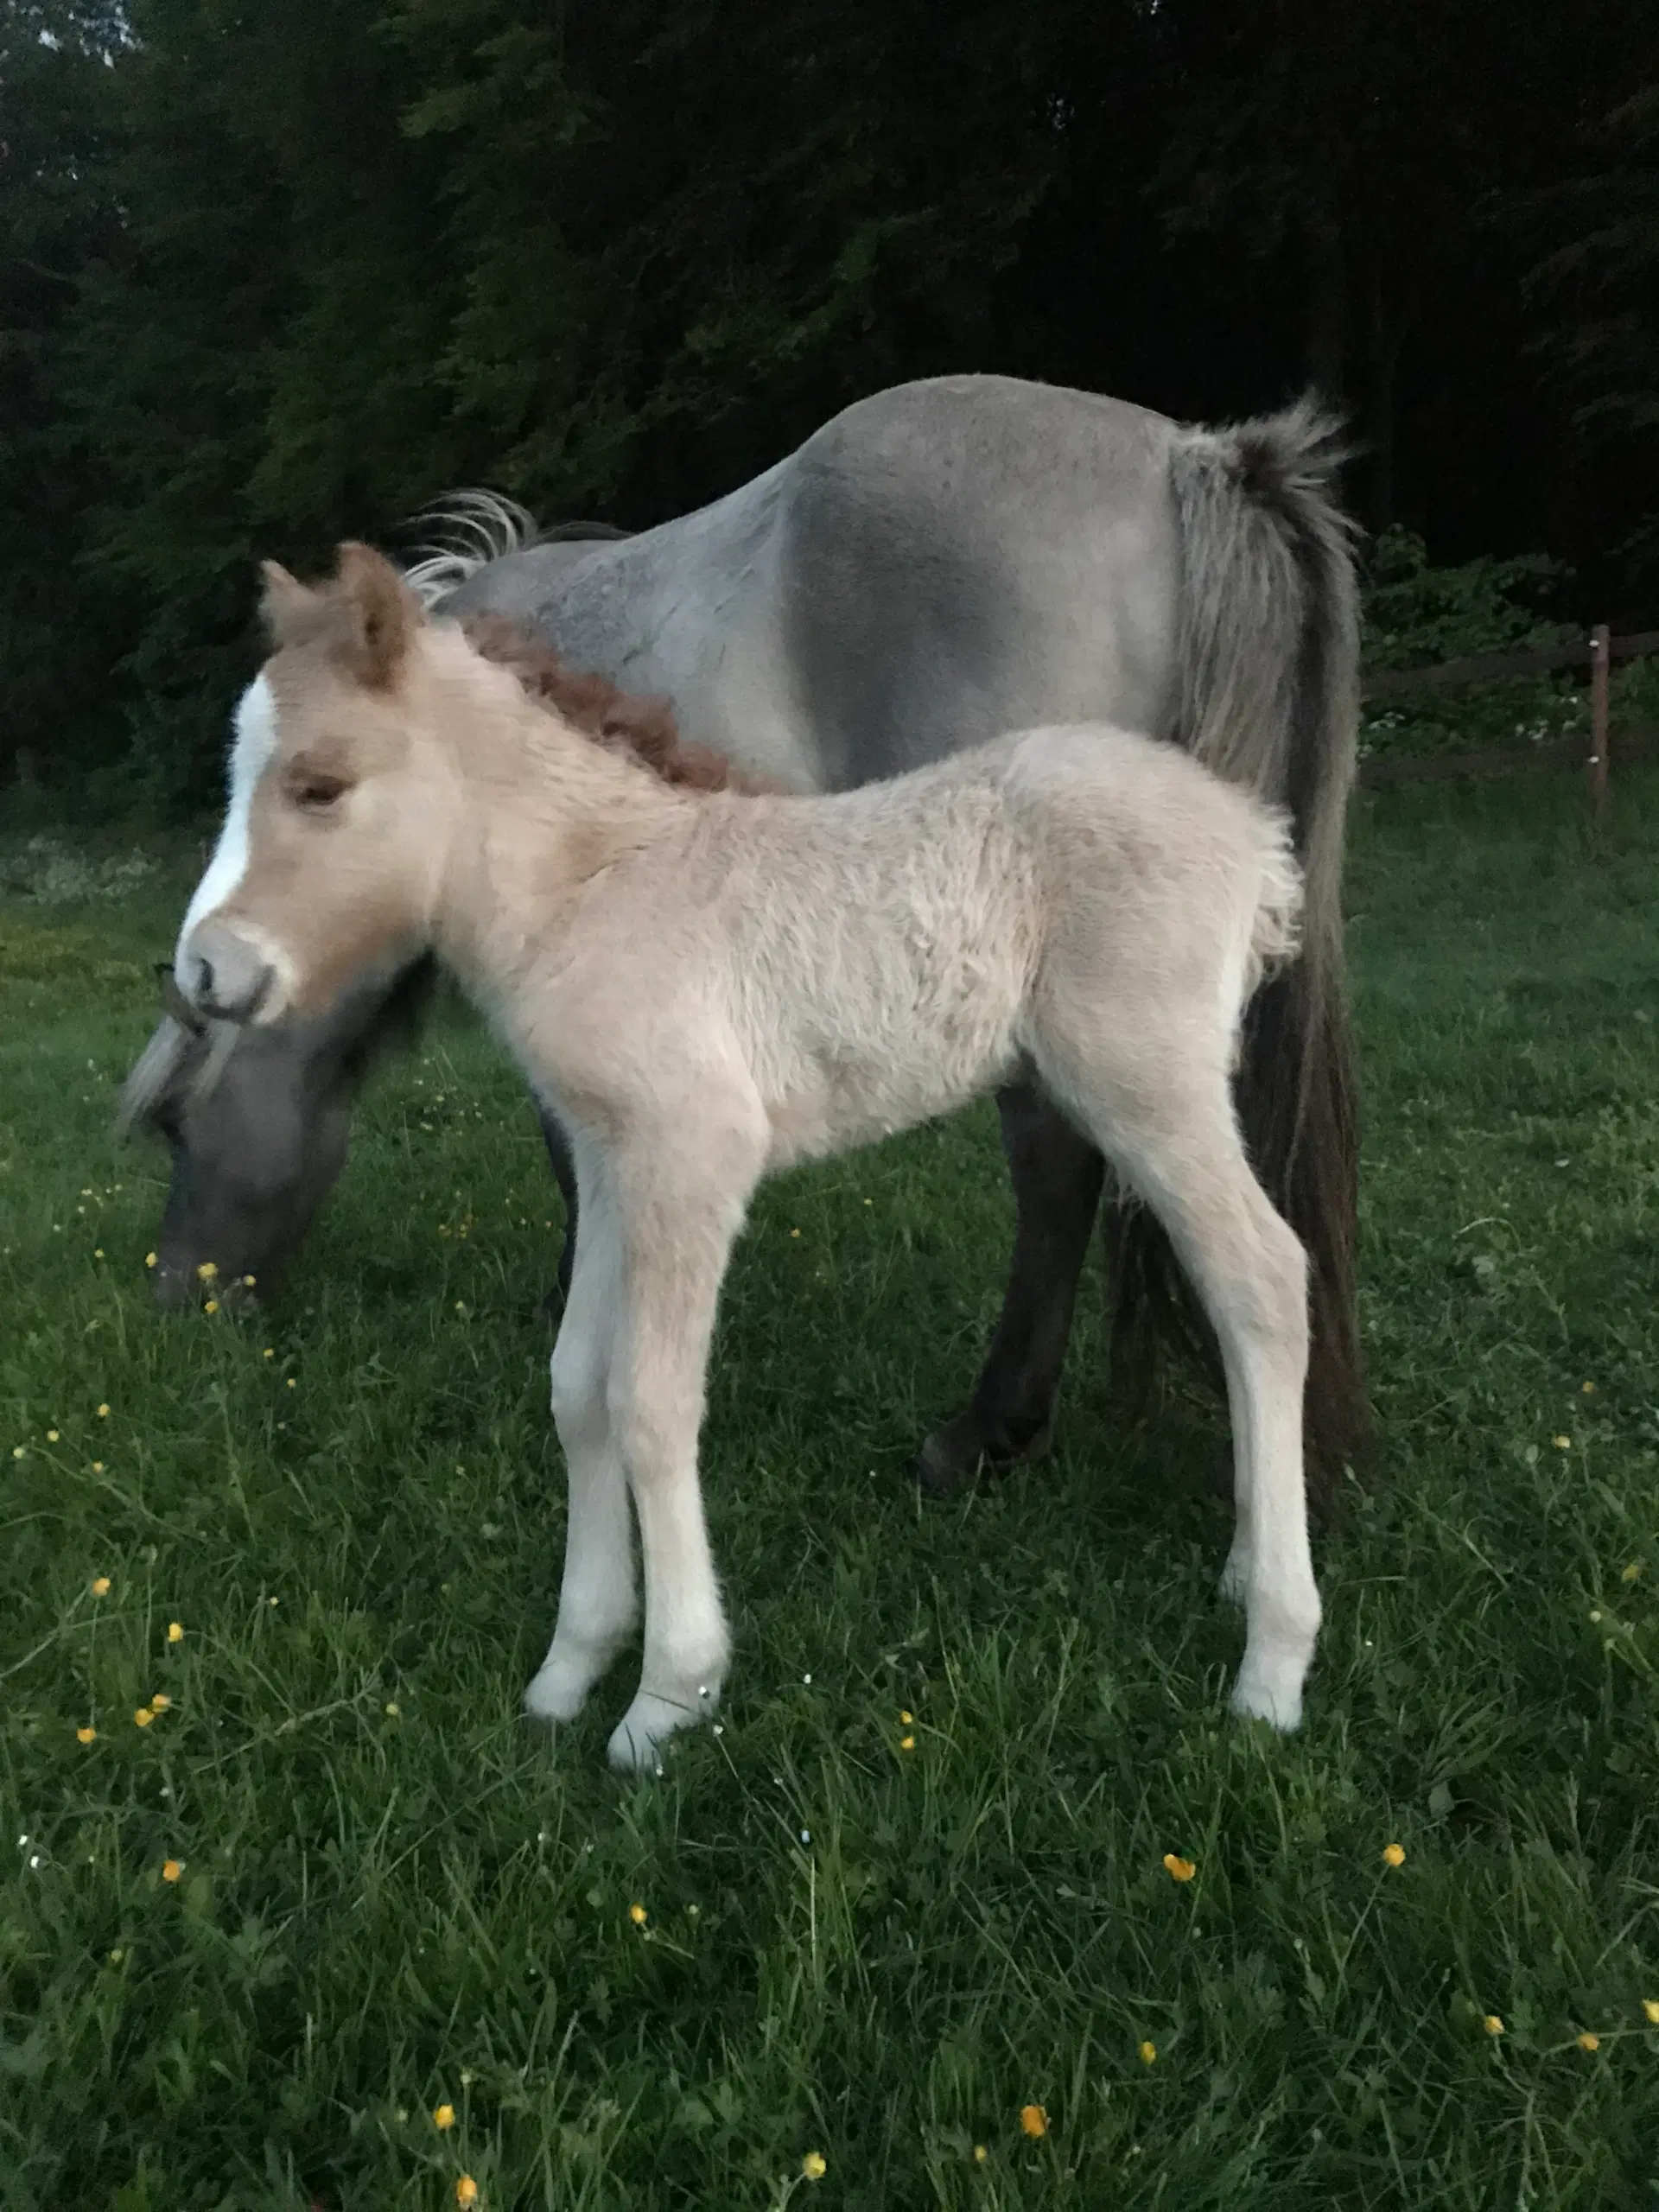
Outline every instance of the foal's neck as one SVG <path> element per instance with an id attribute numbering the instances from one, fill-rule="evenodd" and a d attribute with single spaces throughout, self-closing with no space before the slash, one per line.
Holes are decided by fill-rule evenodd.
<path id="1" fill-rule="evenodd" d="M 440 725 L 461 785 L 463 819 L 457 824 L 442 905 L 440 950 L 481 980 L 490 972 L 518 968 L 526 951 L 556 940 L 569 925 L 583 892 L 596 876 L 666 836 L 697 802 L 578 730 L 526 696 L 515 677 L 454 640 L 465 656 L 443 670 L 445 701 Z"/>

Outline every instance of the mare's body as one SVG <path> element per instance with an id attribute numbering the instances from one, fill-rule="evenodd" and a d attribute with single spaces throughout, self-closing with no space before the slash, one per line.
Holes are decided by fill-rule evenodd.
<path id="1" fill-rule="evenodd" d="M 454 613 L 494 612 L 529 621 L 575 664 L 669 697 L 684 734 L 792 789 L 841 789 L 945 756 L 1013 727 L 1093 718 L 1146 728 L 1288 808 L 1309 883 L 1304 957 L 1257 999 L 1245 1042 L 1238 1096 L 1253 1158 L 1312 1255 L 1314 1338 L 1308 1410 L 1312 1472 L 1327 1480 L 1356 1450 L 1364 1425 L 1351 1279 L 1356 1162 L 1341 988 L 1339 877 L 1343 817 L 1354 760 L 1356 641 L 1352 579 L 1344 533 L 1323 486 L 1330 467 L 1323 425 L 1303 411 L 1214 433 L 1091 395 L 985 377 L 903 386 L 853 406 L 765 475 L 697 513 L 622 541 L 555 543 L 425 566 L 420 586 Z M 1014 1080 L 998 1098 L 1020 1217 L 1004 1313 L 969 1408 L 922 1446 L 923 1478 L 946 1488 L 977 1465 L 1038 1449 L 1046 1435 L 1103 1170 L 1098 1148 L 1041 1090 Z M 310 1096 L 303 1083 L 245 1084 L 233 1052 L 211 1097 L 187 1099 L 175 1145 L 183 1179 L 193 1149 L 238 1154 L 252 1179 L 263 1154 L 304 1153 L 304 1131 L 268 1134 L 266 1120 Z M 200 1257 L 267 1277 L 261 1255 L 238 1241 L 239 1215 L 200 1174 L 162 1254 L 162 1282 L 189 1286 Z M 1157 1226 L 1133 1214 L 1118 1234 L 1119 1304 L 1129 1320 L 1163 1313 Z M 549 1148 L 570 1197 L 570 1163 L 551 1121 Z"/>

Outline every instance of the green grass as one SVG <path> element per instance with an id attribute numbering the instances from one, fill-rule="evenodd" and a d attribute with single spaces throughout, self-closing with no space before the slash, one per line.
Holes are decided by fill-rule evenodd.
<path id="1" fill-rule="evenodd" d="M 563 1515 L 535 1303 L 552 1262 L 550 1186 L 518 1084 L 467 1025 L 448 1021 L 375 1090 L 346 1179 L 282 1308 L 256 1325 L 154 1316 L 144 1291 L 161 1163 L 108 1137 L 114 1086 L 143 1034 L 181 887 L 142 886 L 120 903 L 0 904 L 0 1483 L 3 1483 L 0 1913 L 0 2202 L 10 2208 L 443 2208 L 467 2172 L 486 2208 L 1007 2208 L 1648 2207 L 1659 2199 L 1659 958 L 1654 931 L 1659 780 L 1625 777 L 1609 841 L 1586 839 L 1576 781 L 1400 791 L 1363 802 L 1351 901 L 1367 1082 L 1366 1319 L 1385 1446 L 1382 1484 L 1318 1554 L 1328 1618 L 1302 1736 L 1283 1743 L 1225 1715 L 1242 1624 L 1212 1593 L 1228 1527 L 1203 1478 L 1216 1421 L 1197 1398 L 1127 1433 L 1109 1416 L 1093 1322 L 1080 1329 L 1054 1458 L 948 1510 L 916 1502 L 903 1463 L 921 1427 L 958 1402 L 996 1304 L 1009 1211 L 987 1114 L 770 1187 L 733 1268 L 706 1443 L 707 1490 L 739 1650 L 721 1732 L 690 1738 L 654 1786 L 611 1778 L 602 1745 L 632 1687 L 620 1668 L 582 1722 L 550 1744 L 516 1710 L 552 1624 Z"/>

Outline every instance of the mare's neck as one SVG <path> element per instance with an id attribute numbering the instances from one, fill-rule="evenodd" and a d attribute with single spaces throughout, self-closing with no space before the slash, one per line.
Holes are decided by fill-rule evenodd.
<path id="1" fill-rule="evenodd" d="M 696 803 L 529 700 L 513 676 L 467 650 L 445 670 L 442 728 L 455 768 L 459 804 L 438 914 L 437 950 L 467 982 L 493 995 L 512 982 L 542 950 L 552 948 L 569 931 L 584 893 L 597 877 L 663 838 Z"/>

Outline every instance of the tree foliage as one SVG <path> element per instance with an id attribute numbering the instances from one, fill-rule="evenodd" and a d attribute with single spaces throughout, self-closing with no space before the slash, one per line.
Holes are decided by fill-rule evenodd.
<path id="1" fill-rule="evenodd" d="M 1225 416 L 1273 404 L 1313 375 L 1346 401 L 1369 447 L 1352 486 L 1368 522 L 1408 524 L 1446 557 L 1547 552 L 1606 613 L 1644 588 L 1643 469 L 1659 435 L 1656 33 L 1645 0 L 1606 0 L 1586 18 L 1542 5 L 1285 0 L 1241 9 L 1214 0 L 780 0 L 761 10 L 738 0 L 0 0 L 0 746 L 64 785 L 187 807 L 209 794 L 228 695 L 250 658 L 251 568 L 257 552 L 309 562 L 348 531 L 391 539 L 410 513 L 458 482 L 491 480 L 550 515 L 580 510 L 640 524 L 713 495 L 765 465 L 851 397 L 910 375 L 987 367 L 1109 389 L 1178 414 Z"/>

